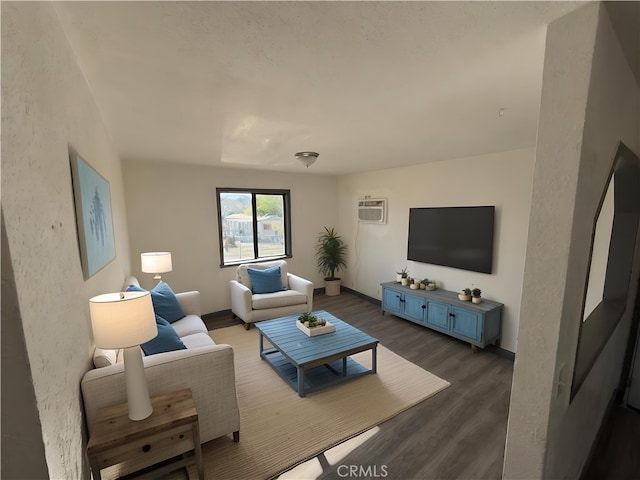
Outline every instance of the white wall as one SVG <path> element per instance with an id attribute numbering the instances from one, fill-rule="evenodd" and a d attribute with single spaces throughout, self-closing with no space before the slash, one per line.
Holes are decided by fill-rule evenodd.
<path id="1" fill-rule="evenodd" d="M 534 155 L 534 149 L 516 150 L 454 160 L 345 176 L 339 178 L 340 203 L 340 230 L 349 247 L 349 269 L 342 276 L 345 285 L 374 298 L 381 299 L 380 283 L 395 280 L 396 272 L 407 266 L 410 276 L 436 280 L 440 288 L 457 291 L 468 286 L 480 288 L 485 298 L 504 303 L 501 346 L 509 351 L 516 352 L 522 280 L 531 190 Z M 409 207 L 460 206 L 466 205 L 496 205 L 493 274 L 485 274 L 406 260 Z M 361 224 L 357 221 L 357 200 L 366 196 L 388 198 L 388 221 L 387 225 Z"/>
<path id="2" fill-rule="evenodd" d="M 121 167 L 85 79 L 78 66 L 51 4 L 46 2 L 2 2 L 2 205 L 13 266 L 20 310 L 43 436 L 50 479 L 84 478 L 88 471 L 84 462 L 83 419 L 79 386 L 82 375 L 90 368 L 93 349 L 87 299 L 96 294 L 117 290 L 129 268 L 129 253 Z M 117 258 L 88 281 L 83 280 L 77 238 L 68 149 L 71 144 L 99 172 L 110 182 Z"/>
<path id="3" fill-rule="evenodd" d="M 620 378 L 640 265 L 637 242 L 631 279 L 627 310 L 574 399 L 570 398 L 571 382 L 580 329 L 593 225 L 599 202 L 605 190 L 617 144 L 620 140 L 637 153 L 640 147 L 639 130 L 640 92 L 624 56 L 603 5 L 593 2 L 553 22 L 548 30 L 528 244 L 525 269 L 518 355 L 515 362 L 503 476 L 510 479 L 531 478 L 579 478 L 609 402 Z"/>
<path id="4" fill-rule="evenodd" d="M 148 251 L 171 251 L 174 270 L 161 276 L 175 291 L 196 290 L 201 291 L 203 312 L 208 313 L 230 309 L 229 280 L 235 279 L 235 267 L 220 268 L 216 191 L 220 187 L 291 189 L 292 257 L 288 259 L 289 271 L 312 280 L 316 288 L 323 287 L 323 279 L 317 269 L 314 252 L 317 237 L 324 226 L 335 226 L 339 211 L 336 178 L 329 176 L 244 170 L 147 162 L 130 161 L 123 163 L 133 269 L 143 286 L 153 287 L 152 275 L 141 273 L 139 254 Z"/>

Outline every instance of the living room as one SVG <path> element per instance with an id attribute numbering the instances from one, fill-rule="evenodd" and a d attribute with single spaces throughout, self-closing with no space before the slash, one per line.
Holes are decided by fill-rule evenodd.
<path id="1" fill-rule="evenodd" d="M 86 472 L 79 380 L 90 367 L 93 350 L 88 298 L 118 289 L 126 275 L 135 273 L 148 288 L 152 280 L 140 271 L 139 254 L 144 251 L 166 249 L 174 255 L 174 270 L 167 278 L 177 291 L 200 290 L 205 313 L 229 310 L 229 281 L 235 275 L 232 268 L 219 268 L 215 187 L 289 188 L 292 196 L 292 258 L 288 259 L 292 270 L 322 285 L 312 248 L 323 226 L 335 226 L 350 248 L 349 266 L 342 274 L 344 286 L 373 299 L 380 299 L 380 282 L 392 280 L 398 270 L 408 266 L 411 275 L 436 279 L 442 289 L 455 290 L 472 285 L 480 287 L 487 298 L 504 303 L 502 349 L 517 355 L 504 476 L 534 477 L 544 471 L 571 476 L 582 469 L 600 422 L 584 428 L 585 418 L 602 419 L 615 382 L 602 380 L 620 371 L 620 346 L 625 343 L 631 315 L 626 315 L 600 359 L 590 386 L 599 393 L 590 398 L 554 396 L 555 374 L 563 364 L 571 365 L 578 333 L 570 319 L 579 307 L 585 268 L 567 264 L 585 246 L 572 236 L 572 228 L 588 233 L 609 167 L 613 136 L 638 152 L 637 86 L 604 8 L 592 4 L 556 20 L 547 34 L 539 132 L 530 145 L 504 151 L 455 156 L 441 161 L 336 175 L 312 171 L 330 161 L 329 149 L 320 151 L 318 162 L 307 170 L 292 158 L 288 171 L 161 162 L 164 156 L 180 157 L 180 152 L 168 150 L 156 159 L 122 159 L 107 126 L 110 113 L 100 106 L 77 58 L 82 58 L 60 18 L 64 14 L 53 4 L 2 4 L 3 91 L 2 158 L 3 221 L 8 242 L 3 264 L 12 267 L 17 297 L 15 335 L 24 335 L 24 352 L 3 353 L 3 365 L 14 360 L 31 367 L 25 388 L 31 388 L 32 425 L 21 425 L 29 434 L 23 443 L 46 465 L 50 478 L 81 478 Z M 406 236 L 410 206 L 497 205 L 494 274 L 487 275 L 406 261 Z M 71 145 L 110 182 L 117 258 L 85 282 L 79 258 L 68 151 Z M 367 225 L 356 222 L 356 201 L 366 196 L 388 199 L 388 222 L 384 225 Z M 581 150 L 596 152 L 585 176 L 583 170 Z M 588 82 L 593 65 L 607 70 L 607 74 Z M 597 103 L 615 97 L 611 111 Z M 589 199 L 578 205 L 576 191 Z M 579 442 L 567 442 L 573 435 L 582 437 Z M 634 273 L 639 271 L 636 251 Z"/>

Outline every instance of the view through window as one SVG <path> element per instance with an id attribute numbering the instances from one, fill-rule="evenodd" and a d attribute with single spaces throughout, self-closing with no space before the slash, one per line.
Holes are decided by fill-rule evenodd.
<path id="1" fill-rule="evenodd" d="M 289 204 L 290 194 L 289 190 L 276 190 L 234 189 L 217 189 L 218 210 L 221 254 L 221 265 L 236 264 L 249 261 L 283 257 L 291 255 L 290 244 L 290 221 Z"/>

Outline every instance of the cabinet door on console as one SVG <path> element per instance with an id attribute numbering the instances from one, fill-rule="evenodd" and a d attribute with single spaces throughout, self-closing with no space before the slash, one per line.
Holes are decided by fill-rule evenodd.
<path id="1" fill-rule="evenodd" d="M 401 310 L 401 294 L 395 290 L 384 288 L 383 291 L 383 309 L 391 313 L 399 313 Z"/>
<path id="2" fill-rule="evenodd" d="M 424 297 L 409 294 L 405 294 L 404 298 L 405 302 L 404 308 L 405 308 L 404 312 L 406 316 L 414 320 L 425 323 L 425 317 L 426 301 Z"/>
<path id="3" fill-rule="evenodd" d="M 450 326 L 449 321 L 450 318 L 449 313 L 449 306 L 447 305 L 432 302 L 428 302 L 427 307 L 427 323 L 441 329 L 450 330 Z"/>
<path id="4" fill-rule="evenodd" d="M 452 307 L 453 319 L 452 331 L 457 334 L 482 343 L 482 316 L 481 314 L 463 309 Z"/>

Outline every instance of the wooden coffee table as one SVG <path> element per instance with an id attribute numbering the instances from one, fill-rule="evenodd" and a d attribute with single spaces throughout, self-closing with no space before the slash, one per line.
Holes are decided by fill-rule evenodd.
<path id="1" fill-rule="evenodd" d="M 299 396 L 303 397 L 308 393 L 366 374 L 375 374 L 377 370 L 377 346 L 379 341 L 321 309 L 312 313 L 317 316 L 323 318 L 335 326 L 336 332 L 310 337 L 297 328 L 298 314 L 256 323 L 256 327 L 260 334 L 259 349 L 261 358 L 268 362 L 280 376 L 296 390 Z M 372 350 L 372 368 L 368 369 L 349 357 L 365 350 Z M 270 343 L 271 347 L 265 348 L 264 339 Z"/>

